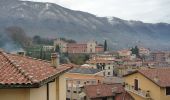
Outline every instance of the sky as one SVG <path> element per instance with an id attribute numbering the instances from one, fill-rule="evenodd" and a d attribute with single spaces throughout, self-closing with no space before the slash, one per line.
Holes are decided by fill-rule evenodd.
<path id="1" fill-rule="evenodd" d="M 92 13 L 90 14 L 94 14 L 100 17 L 112 17 L 112 16 L 127 20 L 138 20 L 143 21 L 147 23 L 156 23 L 163 22 L 170 23 L 170 0 L 30 0 L 28 1 L 44 2 L 48 2 L 55 3 L 62 6 L 73 10 L 77 10 Z"/>

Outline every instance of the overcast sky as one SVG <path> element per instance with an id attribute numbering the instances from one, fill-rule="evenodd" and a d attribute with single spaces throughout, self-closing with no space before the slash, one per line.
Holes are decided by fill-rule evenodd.
<path id="1" fill-rule="evenodd" d="M 150 22 L 154 23 L 161 22 L 165 22 L 170 23 L 170 0 L 32 0 L 30 1 L 46 2 L 50 2 L 55 3 L 70 9 L 83 11 L 88 12 L 94 14 L 98 16 L 113 16 L 128 20 L 140 20 L 146 22 Z"/>

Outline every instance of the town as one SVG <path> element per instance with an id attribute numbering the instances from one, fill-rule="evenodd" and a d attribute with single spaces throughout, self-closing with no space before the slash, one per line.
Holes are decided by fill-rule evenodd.
<path id="1" fill-rule="evenodd" d="M 170 52 L 166 51 L 153 51 L 148 48 L 137 46 L 130 48 L 122 49 L 115 51 L 109 50 L 106 39 L 103 44 L 98 44 L 97 41 L 93 40 L 83 43 L 79 43 L 74 40 L 69 41 L 69 40 L 62 38 L 57 38 L 53 40 L 53 45 L 41 45 L 38 52 L 36 47 L 36 49 L 32 49 L 22 50 L 15 52 L 8 53 L 1 49 L 0 53 L 1 65 L 1 80 L 0 87 L 2 88 L 0 91 L 0 97 L 4 100 L 9 100 L 9 98 L 18 97 L 18 100 L 37 100 L 37 98 L 44 100 L 169 100 L 170 90 L 170 83 L 169 79 L 170 69 Z M 6 93 L 11 96 L 3 95 Z"/>
<path id="2" fill-rule="evenodd" d="M 170 100 L 170 8 L 170 0 L 0 0 L 0 100 Z"/>

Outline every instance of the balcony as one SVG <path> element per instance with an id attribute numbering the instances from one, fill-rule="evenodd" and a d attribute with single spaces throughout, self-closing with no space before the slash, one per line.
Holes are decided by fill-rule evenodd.
<path id="1" fill-rule="evenodd" d="M 130 84 L 125 84 L 125 90 L 129 92 L 131 92 L 135 94 L 144 98 L 149 99 L 151 98 L 150 93 L 150 91 L 142 90 L 140 88 L 137 90 L 135 90 L 134 86 L 128 85 Z"/>

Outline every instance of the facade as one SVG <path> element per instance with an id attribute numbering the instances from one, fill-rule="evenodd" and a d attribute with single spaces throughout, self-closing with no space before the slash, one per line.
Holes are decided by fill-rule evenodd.
<path id="1" fill-rule="evenodd" d="M 81 100 L 135 100 L 127 93 L 126 93 L 122 85 L 120 84 L 99 84 L 97 85 L 88 85 L 84 87 L 84 94 L 85 93 L 84 97 L 82 96 Z M 81 93 L 82 95 L 83 93 L 83 92 Z"/>
<path id="2" fill-rule="evenodd" d="M 87 42 L 87 52 L 90 53 L 96 53 L 96 49 L 97 43 L 96 41 L 91 41 Z"/>
<path id="3" fill-rule="evenodd" d="M 40 60 L 18 55 L 12 54 L 7 53 L 0 51 L 0 60 L 1 58 L 0 65 L 0 99 L 5 100 L 65 100 L 66 98 L 66 92 L 64 89 L 66 86 L 66 81 L 64 75 L 66 71 L 70 70 L 71 66 L 66 66 L 61 65 L 57 66 L 56 60 L 57 58 L 56 54 L 52 54 L 52 61 L 50 64 L 49 62 Z"/>
<path id="4" fill-rule="evenodd" d="M 67 45 L 67 52 L 72 54 L 77 53 L 87 53 L 87 46 L 88 45 L 84 44 L 70 43 L 68 44 Z"/>
<path id="5" fill-rule="evenodd" d="M 103 46 L 96 46 L 95 48 L 95 52 L 100 53 L 104 52 L 104 50 Z"/>
<path id="6" fill-rule="evenodd" d="M 79 94 L 83 91 L 82 90 L 81 88 L 86 85 L 95 85 L 101 83 L 103 83 L 103 77 L 101 73 L 100 74 L 100 70 L 89 68 L 75 68 L 71 70 L 64 76 L 67 78 L 67 100 L 81 100 L 81 95 Z"/>
<path id="7" fill-rule="evenodd" d="M 104 60 L 90 60 L 85 63 L 89 64 L 90 66 L 94 66 L 93 67 L 102 71 L 103 71 L 103 76 L 107 77 L 111 77 L 115 75 L 114 71 L 115 67 L 115 62 L 114 61 Z"/>
<path id="8" fill-rule="evenodd" d="M 125 90 L 129 93 L 130 93 L 132 97 L 136 100 L 170 100 L 170 77 L 169 79 L 170 69 L 168 68 L 163 68 L 159 69 L 148 69 L 135 71 L 131 73 L 124 76 L 125 84 Z"/>

